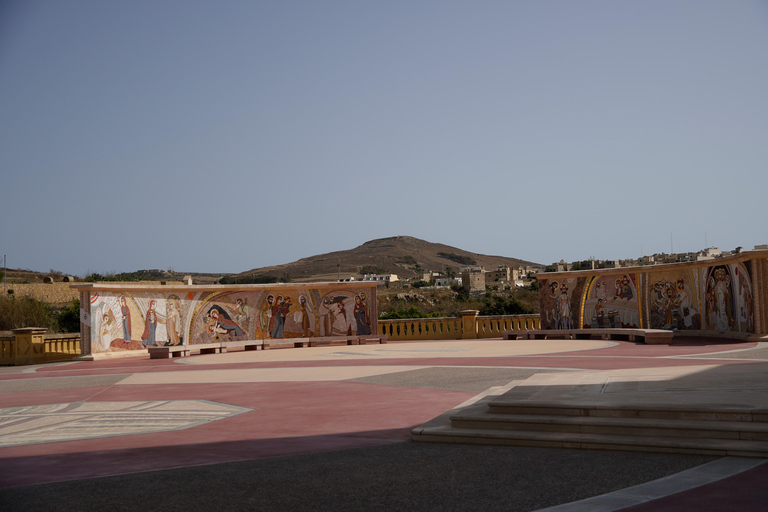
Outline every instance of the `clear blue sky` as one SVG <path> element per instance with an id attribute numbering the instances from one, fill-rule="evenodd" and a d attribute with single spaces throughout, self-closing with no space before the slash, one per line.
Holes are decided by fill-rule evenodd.
<path id="1" fill-rule="evenodd" d="M 479 253 L 516 257 L 541 263 L 565 260 L 626 258 L 662 252 L 700 250 L 707 244 L 726 250 L 768 242 L 768 2 L 762 1 L 331 1 L 5 1 L 0 4 L 0 252 L 8 255 L 8 267 L 77 274 L 157 268 L 193 272 L 237 272 L 355 246 L 374 238 L 409 235 Z"/>

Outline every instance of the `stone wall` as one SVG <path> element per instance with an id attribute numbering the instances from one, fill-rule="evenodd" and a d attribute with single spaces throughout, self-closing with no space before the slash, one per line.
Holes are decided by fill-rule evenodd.
<path id="1" fill-rule="evenodd" d="M 68 304 L 79 298 L 79 292 L 71 288 L 71 283 L 55 282 L 57 283 L 7 283 L 6 290 L 13 290 L 15 297 L 28 297 L 48 303 L 57 305 Z"/>
<path id="2" fill-rule="evenodd" d="M 738 255 L 697 262 L 587 271 L 545 273 L 539 275 L 539 290 L 541 325 L 543 329 L 623 328 L 645 328 L 673 330 L 681 332 L 760 337 L 768 333 L 768 251 L 748 251 Z"/>
<path id="3" fill-rule="evenodd" d="M 347 283 L 272 284 L 266 285 L 140 285 L 119 283 L 77 284 L 72 286 L 81 294 L 81 328 L 83 354 L 143 350 L 153 346 L 188 345 L 203 345 L 217 342 L 373 334 L 377 333 L 376 283 L 351 282 Z"/>

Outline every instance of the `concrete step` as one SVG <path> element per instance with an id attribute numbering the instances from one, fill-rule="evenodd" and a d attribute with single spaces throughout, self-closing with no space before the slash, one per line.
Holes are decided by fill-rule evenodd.
<path id="1" fill-rule="evenodd" d="M 609 435 L 589 433 L 532 431 L 526 431 L 499 429 L 481 429 L 459 428 L 445 425 L 435 427 L 417 428 L 412 431 L 412 440 L 420 442 L 444 442 L 454 443 L 566 448 L 618 450 L 697 454 L 717 456 L 768 457 L 768 442 L 760 441 L 725 439 L 689 438 L 654 436 Z"/>
<path id="2" fill-rule="evenodd" d="M 651 405 L 647 404 L 622 406 L 601 404 L 578 404 L 570 405 L 561 403 L 541 402 L 530 401 L 526 402 L 507 402 L 496 400 L 487 404 L 489 412 L 496 414 L 517 415 L 542 415 L 549 416 L 639 418 L 656 419 L 741 422 L 757 422 L 768 423 L 768 410 L 729 404 L 713 404 L 704 406 L 700 405 L 689 407 L 680 404 L 668 405 Z"/>
<path id="3" fill-rule="evenodd" d="M 660 419 L 635 417 L 565 416 L 522 414 L 496 414 L 489 412 L 469 411 L 465 414 L 460 413 L 450 417 L 451 425 L 456 428 L 473 429 L 511 430 L 543 432 L 563 432 L 639 436 L 676 437 L 768 441 L 768 423 L 756 422 Z"/>

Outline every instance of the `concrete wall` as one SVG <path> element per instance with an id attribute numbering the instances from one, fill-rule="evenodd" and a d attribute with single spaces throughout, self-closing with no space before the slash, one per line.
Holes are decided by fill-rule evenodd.
<path id="1" fill-rule="evenodd" d="M 14 291 L 14 296 L 19 297 L 29 297 L 51 304 L 63 304 L 70 303 L 79 297 L 78 291 L 71 288 L 71 283 L 57 283 L 7 283 L 6 288 Z"/>
<path id="2" fill-rule="evenodd" d="M 768 331 L 768 310 L 766 306 L 768 283 L 768 251 L 749 251 L 738 255 L 700 262 L 574 272 L 539 273 L 539 291 L 541 324 L 543 329 L 560 329 L 633 327 L 727 334 L 735 333 L 763 335 Z"/>
<path id="3" fill-rule="evenodd" d="M 369 334 L 377 332 L 376 284 L 359 282 L 337 283 L 247 285 L 173 286 L 112 284 L 84 284 L 72 285 L 81 295 L 81 329 L 83 354 L 140 350 L 153 346 L 206 344 L 221 341 L 240 341 L 258 339 L 298 338 L 316 336 Z"/>

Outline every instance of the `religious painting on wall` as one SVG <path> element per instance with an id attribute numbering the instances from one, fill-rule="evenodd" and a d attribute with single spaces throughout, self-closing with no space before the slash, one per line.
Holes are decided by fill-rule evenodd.
<path id="1" fill-rule="evenodd" d="M 753 295 L 749 270 L 744 263 L 726 265 L 718 265 L 701 269 L 703 284 L 705 330 L 722 331 L 754 332 L 754 326 Z"/>
<path id="2" fill-rule="evenodd" d="M 341 286 L 337 288 L 323 289 L 296 286 L 268 289 L 205 292 L 179 291 L 166 294 L 155 292 L 114 292 L 100 291 L 91 295 L 90 314 L 90 353 L 145 349 L 151 347 L 203 344 L 258 339 L 304 338 L 316 336 L 371 334 L 376 330 L 375 296 L 369 297 L 370 291 Z"/>
<path id="3" fill-rule="evenodd" d="M 671 269 L 661 272 L 653 272 L 649 274 L 648 285 L 645 301 L 649 327 L 654 329 L 679 330 L 701 330 L 701 305 L 698 292 L 699 288 L 699 277 L 696 271 L 692 269 Z"/>
<path id="4" fill-rule="evenodd" d="M 640 328 L 640 319 L 638 293 L 638 276 L 634 273 L 627 274 L 599 275 L 590 278 L 587 288 L 582 318 L 582 328 Z"/>
<path id="5" fill-rule="evenodd" d="M 114 293 L 104 292 L 92 294 L 90 314 L 91 318 L 91 352 L 104 352 L 120 350 L 134 350 L 152 347 L 180 344 L 182 340 L 183 301 L 176 295 L 165 296 L 159 293 L 150 292 L 144 293 Z"/>
<path id="6" fill-rule="evenodd" d="M 539 279 L 540 320 L 542 329 L 571 329 L 578 328 L 581 295 L 586 281 L 585 277 L 562 277 L 564 278 Z"/>

